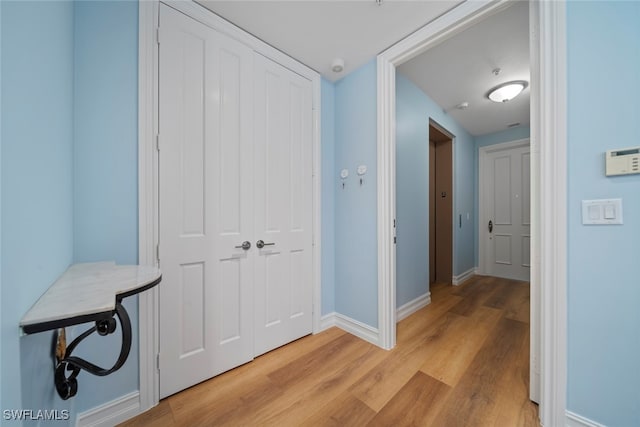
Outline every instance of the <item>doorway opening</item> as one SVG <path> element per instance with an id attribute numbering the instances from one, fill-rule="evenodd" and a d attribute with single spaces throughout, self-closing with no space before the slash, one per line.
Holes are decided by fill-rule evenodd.
<path id="1" fill-rule="evenodd" d="M 453 271 L 453 136 L 430 119 L 429 128 L 429 277 L 430 286 L 433 282 L 451 284 Z"/>
<path id="2" fill-rule="evenodd" d="M 531 321 L 532 366 L 545 366 L 539 371 L 540 419 L 543 425 L 564 425 L 566 421 L 566 261 L 567 254 L 566 141 L 567 130 L 566 113 L 566 5 L 562 2 L 530 2 L 531 92 L 531 174 L 532 210 L 531 275 L 531 305 L 540 309 Z M 383 348 L 393 348 L 396 338 L 395 315 L 396 264 L 395 231 L 396 123 L 395 119 L 396 67 L 453 35 L 512 4 L 512 2 L 465 2 L 447 14 L 380 54 L 377 61 L 378 91 L 378 229 L 379 338 Z M 532 374 L 532 393 L 536 375 Z"/>

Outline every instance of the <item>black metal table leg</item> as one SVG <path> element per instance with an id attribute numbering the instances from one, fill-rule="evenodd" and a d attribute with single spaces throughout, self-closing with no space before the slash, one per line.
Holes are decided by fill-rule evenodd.
<path id="1" fill-rule="evenodd" d="M 116 302 L 116 306 L 111 318 L 97 321 L 95 325 L 76 338 L 66 349 L 64 358 L 58 362 L 55 371 L 54 380 L 57 392 L 64 401 L 74 396 L 77 392 L 78 386 L 76 378 L 82 369 L 96 376 L 106 376 L 120 369 L 125 362 L 131 349 L 132 335 L 130 319 L 125 309 L 121 303 L 121 298 Z M 91 334 L 95 332 L 102 336 L 106 336 L 116 331 L 116 321 L 114 315 L 118 318 L 122 331 L 122 343 L 120 353 L 118 359 L 112 367 L 108 369 L 102 368 L 79 357 L 73 356 L 71 354 L 78 344 Z"/>

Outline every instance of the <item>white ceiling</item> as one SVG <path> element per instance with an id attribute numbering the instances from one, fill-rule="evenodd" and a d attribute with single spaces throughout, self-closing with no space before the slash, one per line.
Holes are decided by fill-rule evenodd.
<path id="1" fill-rule="evenodd" d="M 490 89 L 504 82 L 515 80 L 530 81 L 529 60 L 528 3 L 522 1 L 430 49 L 421 55 L 399 66 L 398 70 L 418 86 L 470 133 L 475 136 L 483 135 L 503 130 L 513 123 L 530 124 L 529 114 L 530 92 L 529 88 L 513 100 L 505 103 L 494 103 L 485 96 Z M 468 101 L 469 107 L 463 110 L 456 109 L 455 106 Z M 492 72 L 496 67 L 502 70 L 497 77 Z"/>
<path id="2" fill-rule="evenodd" d="M 317 71 L 330 81 L 336 81 L 374 58 L 379 53 L 411 33 L 460 4 L 462 0 L 384 0 L 379 7 L 374 0 L 326 0 L 322 1 L 302 0 L 275 1 L 267 0 L 196 0 L 205 7 Z M 471 134 L 477 136 L 505 129 L 512 123 L 529 124 L 529 89 L 515 99 L 504 104 L 495 104 L 484 97 L 490 88 L 509 80 L 529 80 L 528 31 L 528 3 L 523 1 L 432 48 L 423 54 L 400 66 L 399 70 L 423 90 Z M 331 62 L 337 57 L 345 59 L 345 70 L 338 74 L 331 71 Z M 471 106 L 465 110 L 449 109 L 465 101 Z M 499 66 L 503 71 L 496 77 L 490 71 Z"/>
<path id="3" fill-rule="evenodd" d="M 461 0 L 434 1 L 430 0 L 385 0 L 379 7 L 375 0 L 326 1 L 275 1 L 265 0 L 257 1 L 237 0 L 233 1 L 197 0 L 202 5 L 231 22 L 317 71 L 330 81 L 335 81 L 369 61 L 390 46 L 459 4 Z M 338 74 L 331 71 L 331 64 L 334 58 L 342 58 L 346 62 L 344 71 Z"/>

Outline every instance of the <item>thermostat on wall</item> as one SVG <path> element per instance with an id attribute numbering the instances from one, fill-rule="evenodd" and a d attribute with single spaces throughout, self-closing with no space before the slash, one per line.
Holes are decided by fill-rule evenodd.
<path id="1" fill-rule="evenodd" d="M 610 150 L 606 152 L 606 176 L 624 175 L 631 174 L 636 174 L 640 173 L 640 147 L 630 147 L 630 148 L 615 150 Z"/>

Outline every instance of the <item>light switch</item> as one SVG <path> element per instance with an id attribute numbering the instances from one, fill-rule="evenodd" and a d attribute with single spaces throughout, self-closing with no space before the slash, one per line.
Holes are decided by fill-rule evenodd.
<path id="1" fill-rule="evenodd" d="M 582 200 L 582 222 L 586 225 L 602 225 L 623 224 L 622 205 L 622 199 L 604 199 L 600 200 Z"/>
<path id="2" fill-rule="evenodd" d="M 607 219 L 612 220 L 616 218 L 615 211 L 615 207 L 611 204 L 606 204 L 604 207 L 604 219 Z"/>

